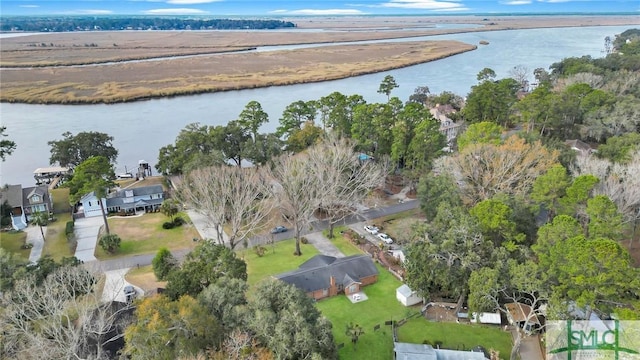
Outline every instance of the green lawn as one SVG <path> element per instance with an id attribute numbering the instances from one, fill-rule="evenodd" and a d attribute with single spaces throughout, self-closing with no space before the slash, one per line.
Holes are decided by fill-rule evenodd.
<path id="1" fill-rule="evenodd" d="M 398 329 L 398 336 L 400 341 L 412 343 L 422 343 L 427 340 L 432 346 L 434 342 L 442 342 L 442 348 L 451 349 L 468 350 L 477 345 L 481 345 L 488 350 L 492 348 L 499 351 L 500 359 L 509 359 L 512 343 L 510 333 L 501 330 L 500 327 L 474 324 L 441 323 L 435 322 L 431 322 L 421 317 L 411 319 L 405 324 Z"/>
<path id="2" fill-rule="evenodd" d="M 337 344 L 344 343 L 344 347 L 339 351 L 340 359 L 393 359 L 393 344 L 391 327 L 383 324 L 388 320 L 400 320 L 411 314 L 419 311 L 419 307 L 405 308 L 395 297 L 395 291 L 402 283 L 381 267 L 377 265 L 379 272 L 378 282 L 363 288 L 364 293 L 368 296 L 368 300 L 354 304 L 344 295 L 340 295 L 317 302 L 317 306 L 321 311 L 333 324 L 333 333 Z M 350 339 L 345 334 L 346 326 L 350 321 L 363 327 L 365 333 L 360 338 L 355 350 Z M 375 325 L 380 325 L 380 329 L 376 331 L 372 330 Z"/>
<path id="3" fill-rule="evenodd" d="M 48 224 L 46 233 L 45 244 L 43 250 L 43 255 L 50 255 L 54 260 L 58 261 L 63 257 L 70 257 L 74 255 L 75 249 L 68 241 L 65 233 L 66 223 L 72 219 L 71 215 L 68 213 L 60 213 L 55 215 L 57 220 Z"/>
<path id="4" fill-rule="evenodd" d="M 13 253 L 17 257 L 21 258 L 24 260 L 28 261 L 31 249 L 21 249 L 21 246 L 25 243 L 26 237 L 26 233 L 21 231 L 20 232 L 14 231 L 10 231 L 6 232 L 0 232 L 0 247 L 4 249 L 8 252 Z"/>
<path id="5" fill-rule="evenodd" d="M 108 218 L 111 233 L 119 235 L 122 241 L 119 250 L 113 254 L 108 253 L 98 246 L 96 249 L 96 257 L 101 260 L 142 254 L 155 253 L 159 248 L 164 247 L 173 250 L 188 248 L 193 248 L 197 243 L 193 242 L 193 238 L 199 238 L 198 232 L 190 223 L 188 215 L 181 213 L 180 216 L 189 223 L 172 229 L 163 229 L 162 224 L 170 219 L 159 213 L 148 213 L 138 217 L 132 217 L 118 218 L 112 217 Z"/>
<path id="6" fill-rule="evenodd" d="M 65 213 L 70 215 L 69 194 L 69 188 L 55 188 L 57 189 L 49 190 L 50 194 L 53 200 L 53 212 L 57 214 Z"/>
<path id="7" fill-rule="evenodd" d="M 242 250 L 238 251 L 238 256 L 244 259 L 247 264 L 248 284 L 252 286 L 264 279 L 283 272 L 294 270 L 301 264 L 315 255 L 319 254 L 318 250 L 311 244 L 301 244 L 302 256 L 294 256 L 295 246 L 295 238 L 283 241 L 277 242 L 274 246 L 266 245 L 266 251 L 263 257 L 258 256 L 253 249 Z"/>
<path id="8" fill-rule="evenodd" d="M 334 233 L 335 237 L 329 240 L 346 256 L 354 255 L 363 253 L 359 248 L 343 236 L 340 232 L 349 229 L 345 226 L 340 226 L 335 228 L 334 229 Z M 329 230 L 324 230 L 323 235 L 328 238 Z"/>

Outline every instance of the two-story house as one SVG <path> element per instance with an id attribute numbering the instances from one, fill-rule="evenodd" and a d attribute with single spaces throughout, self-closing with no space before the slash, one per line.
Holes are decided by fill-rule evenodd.
<path id="1" fill-rule="evenodd" d="M 102 216 L 101 203 L 106 205 L 104 207 L 105 212 L 112 213 L 118 212 L 133 213 L 140 211 L 149 212 L 158 210 L 164 199 L 164 192 L 161 184 L 142 187 L 120 190 L 110 194 L 105 198 L 100 199 L 92 192 L 85 195 L 79 200 L 82 205 L 82 211 L 86 217 Z"/>
<path id="2" fill-rule="evenodd" d="M 32 215 L 39 212 L 47 214 L 53 210 L 52 200 L 47 186 L 39 186 L 22 188 L 22 185 L 8 185 L 0 190 L 0 202 L 4 203 L 6 201 L 11 208 L 11 215 L 12 227 L 17 230 L 21 230 L 25 228 L 30 220 Z"/>

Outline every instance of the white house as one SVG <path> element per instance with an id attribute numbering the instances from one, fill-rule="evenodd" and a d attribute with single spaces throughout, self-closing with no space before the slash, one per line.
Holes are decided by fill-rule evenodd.
<path id="1" fill-rule="evenodd" d="M 101 200 L 105 204 L 104 208 L 105 212 L 124 212 L 133 213 L 137 211 L 154 211 L 158 209 L 164 200 L 163 189 L 161 185 L 153 185 L 149 186 L 120 190 L 110 194 Z M 85 217 L 101 216 L 102 212 L 100 202 L 94 193 L 92 192 L 87 194 L 80 199 L 82 206 L 82 211 Z"/>
<path id="2" fill-rule="evenodd" d="M 100 202 L 94 192 L 90 192 L 82 197 L 79 201 L 81 204 L 81 210 L 79 207 L 78 212 L 84 213 L 84 217 L 93 217 L 102 215 L 101 203 L 106 204 L 106 199 L 102 198 Z M 107 210 L 106 205 L 104 209 L 106 213 Z"/>
<path id="3" fill-rule="evenodd" d="M 419 303 L 424 300 L 418 296 L 416 292 L 411 290 L 409 286 L 404 284 L 396 289 L 396 299 L 400 302 L 405 306 L 411 306 Z"/>

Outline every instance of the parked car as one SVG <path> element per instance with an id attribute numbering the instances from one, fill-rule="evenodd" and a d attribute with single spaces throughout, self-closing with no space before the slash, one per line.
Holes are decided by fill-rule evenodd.
<path id="1" fill-rule="evenodd" d="M 128 286 L 125 286 L 123 291 L 125 296 L 126 302 L 129 304 L 131 304 L 135 298 L 136 296 L 136 291 L 134 287 L 130 285 L 126 285 Z"/>
<path id="2" fill-rule="evenodd" d="M 377 236 L 378 238 L 387 244 L 391 244 L 393 243 L 393 239 L 388 236 L 387 234 L 383 233 L 379 233 Z"/>
<path id="3" fill-rule="evenodd" d="M 366 231 L 371 234 L 374 235 L 378 233 L 379 229 L 378 227 L 371 225 L 365 225 L 364 227 L 365 231 Z"/>
<path id="4" fill-rule="evenodd" d="M 128 286 L 125 286 L 123 291 L 126 296 L 131 295 L 135 295 L 136 293 L 136 291 L 134 287 L 130 285 L 126 285 Z"/>
<path id="5" fill-rule="evenodd" d="M 274 234 L 286 232 L 289 231 L 287 230 L 289 229 L 284 226 L 275 226 L 271 231 L 272 234 Z"/>

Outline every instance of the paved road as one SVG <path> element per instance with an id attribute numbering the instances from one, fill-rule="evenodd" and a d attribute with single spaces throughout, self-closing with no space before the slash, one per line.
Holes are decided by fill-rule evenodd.
<path id="1" fill-rule="evenodd" d="M 420 202 L 416 200 L 411 200 L 400 203 L 384 207 L 369 209 L 358 215 L 349 217 L 342 221 L 337 225 L 349 225 L 376 218 L 390 215 L 417 208 Z M 98 271 L 106 271 L 150 265 L 155 254 L 146 254 L 111 260 L 99 261 L 85 261 L 86 266 Z M 272 236 L 274 241 L 280 241 L 292 238 L 292 231 L 283 233 L 266 235 L 253 238 L 249 240 L 249 246 L 254 246 L 258 244 L 267 244 Z M 312 233 L 316 233 L 328 228 L 328 221 L 316 221 L 311 224 L 311 228 L 301 233 L 305 236 Z M 186 248 L 185 250 L 173 251 L 172 253 L 179 261 L 190 251 Z M 198 227 L 194 221 L 194 226 Z M 206 228 L 206 225 L 202 226 Z"/>

